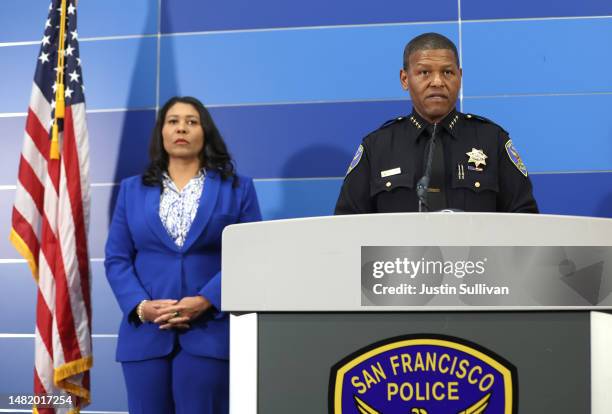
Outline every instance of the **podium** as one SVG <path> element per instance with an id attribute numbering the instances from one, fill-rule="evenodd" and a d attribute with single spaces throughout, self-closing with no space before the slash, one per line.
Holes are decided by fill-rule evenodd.
<path id="1" fill-rule="evenodd" d="M 231 312 L 230 339 L 230 412 L 235 413 L 375 413 L 371 405 L 362 406 L 371 387 L 388 387 L 380 394 L 404 408 L 392 412 L 437 414 L 434 410 L 414 408 L 420 394 L 410 384 L 400 393 L 398 387 L 373 376 L 391 376 L 390 371 L 376 373 L 374 362 L 369 376 L 353 379 L 355 407 L 344 408 L 334 390 L 334 370 L 349 358 L 394 338 L 403 343 L 422 337 L 457 339 L 499 357 L 513 366 L 512 410 L 491 409 L 473 412 L 564 413 L 612 413 L 612 316 L 607 313 L 612 307 L 612 220 L 567 216 L 476 213 L 404 213 L 310 218 L 231 225 L 223 232 L 222 283 L 222 310 Z M 415 377 L 425 386 L 426 374 Z M 434 271 L 424 271 L 430 263 Z"/>

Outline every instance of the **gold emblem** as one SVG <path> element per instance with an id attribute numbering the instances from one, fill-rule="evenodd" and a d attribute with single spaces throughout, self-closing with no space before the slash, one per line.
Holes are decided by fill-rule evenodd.
<path id="1" fill-rule="evenodd" d="M 489 401 L 491 397 L 491 393 L 488 393 L 482 398 L 464 410 L 459 412 L 459 414 L 474 414 L 483 413 L 489 404 Z M 375 409 L 355 395 L 353 396 L 356 405 L 360 413 L 365 414 L 380 414 L 380 412 Z M 410 412 L 412 414 L 428 414 L 427 410 L 423 408 L 412 408 Z"/>
<path id="2" fill-rule="evenodd" d="M 472 151 L 465 153 L 467 154 L 469 158 L 468 163 L 474 163 L 474 165 L 477 169 L 480 165 L 486 165 L 486 158 L 488 158 L 488 156 L 484 154 L 483 150 L 472 148 Z"/>

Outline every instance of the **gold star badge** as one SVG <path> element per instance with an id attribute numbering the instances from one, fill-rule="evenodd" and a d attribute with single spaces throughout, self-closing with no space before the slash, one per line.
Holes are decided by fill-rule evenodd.
<path id="1" fill-rule="evenodd" d="M 472 148 L 472 151 L 465 153 L 467 154 L 469 158 L 468 163 L 474 163 L 475 167 L 477 168 L 481 165 L 486 165 L 486 161 L 487 155 L 485 155 L 483 151 L 478 149 Z"/>

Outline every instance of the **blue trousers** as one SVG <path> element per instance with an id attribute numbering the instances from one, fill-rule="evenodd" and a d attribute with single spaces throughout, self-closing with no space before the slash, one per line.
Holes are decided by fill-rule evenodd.
<path id="1" fill-rule="evenodd" d="M 229 361 L 191 355 L 184 351 L 177 345 L 177 349 L 165 357 L 140 361 L 123 362 L 122 366 L 127 389 L 129 414 L 227 414 L 229 410 Z"/>

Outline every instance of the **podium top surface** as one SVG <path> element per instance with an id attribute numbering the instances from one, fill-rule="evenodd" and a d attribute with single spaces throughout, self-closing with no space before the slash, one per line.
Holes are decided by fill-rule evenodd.
<path id="1" fill-rule="evenodd" d="M 599 308 L 609 306 L 605 298 L 610 270 L 606 260 L 600 260 L 578 246 L 612 247 L 612 219 L 565 216 L 498 213 L 397 213 L 322 217 L 250 223 L 228 226 L 223 233 L 222 276 L 222 308 L 226 311 L 385 311 L 408 310 L 545 309 L 567 308 L 559 298 L 577 296 L 568 302 L 571 308 L 591 308 L 596 301 Z M 542 302 L 527 291 L 521 293 L 525 300 L 519 301 L 501 297 L 492 304 L 485 301 L 466 301 L 460 297 L 441 300 L 432 297 L 414 303 L 396 299 L 384 306 L 370 302 L 364 293 L 367 285 L 364 274 L 366 256 L 379 252 L 386 257 L 391 253 L 384 248 L 404 248 L 404 252 L 430 253 L 432 248 L 446 258 L 456 259 L 464 253 L 470 257 L 485 251 L 490 254 L 495 245 L 496 262 L 497 266 L 515 267 L 528 270 L 522 265 L 541 266 L 545 275 L 551 264 L 560 266 L 560 281 L 549 279 L 558 288 L 556 305 L 542 306 Z M 576 271 L 593 262 L 604 263 L 599 268 L 601 290 L 582 298 L 572 292 L 564 290 Z M 444 284 L 464 281 L 442 274 L 437 281 Z M 496 276 L 515 279 L 509 284 L 518 284 L 519 276 Z M 568 259 L 574 273 L 564 273 Z M 574 251 L 565 256 L 565 247 L 574 247 Z M 597 254 L 606 256 L 610 252 L 599 249 Z M 543 263 L 542 255 L 555 257 Z M 514 247 L 525 247 L 519 252 L 508 250 Z"/>

